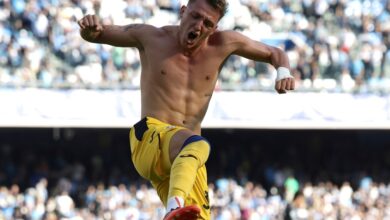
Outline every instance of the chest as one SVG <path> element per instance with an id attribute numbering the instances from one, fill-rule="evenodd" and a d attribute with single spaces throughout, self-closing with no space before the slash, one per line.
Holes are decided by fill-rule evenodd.
<path id="1" fill-rule="evenodd" d="M 191 57 L 187 57 L 180 53 L 172 51 L 173 52 L 162 52 L 150 55 L 149 66 L 150 71 L 149 72 L 154 79 L 162 81 L 166 81 L 170 83 L 175 83 L 179 85 L 185 85 L 193 87 L 203 87 L 208 85 L 213 86 L 218 78 L 219 68 L 222 62 L 216 57 L 214 57 L 210 54 L 207 55 L 204 53 Z"/>

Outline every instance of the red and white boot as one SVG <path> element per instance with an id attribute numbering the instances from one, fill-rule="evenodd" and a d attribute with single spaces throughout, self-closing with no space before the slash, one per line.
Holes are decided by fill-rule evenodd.
<path id="1" fill-rule="evenodd" d="M 192 206 L 181 207 L 174 209 L 167 213 L 163 220 L 197 220 L 200 214 L 200 209 L 199 207 L 195 205 L 190 205 Z"/>

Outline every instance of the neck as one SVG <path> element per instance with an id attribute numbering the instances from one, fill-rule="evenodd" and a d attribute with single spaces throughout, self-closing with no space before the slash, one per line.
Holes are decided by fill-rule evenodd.
<path id="1" fill-rule="evenodd" d="M 201 50 L 205 43 L 203 42 L 199 43 L 201 44 L 195 45 L 195 46 L 191 48 L 187 48 L 182 46 L 181 48 L 184 55 L 188 57 L 195 56 L 193 55 L 199 54 L 197 53 Z"/>

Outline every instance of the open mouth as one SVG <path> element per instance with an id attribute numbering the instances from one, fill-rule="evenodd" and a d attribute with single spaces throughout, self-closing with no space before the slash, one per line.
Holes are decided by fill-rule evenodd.
<path id="1" fill-rule="evenodd" d="M 192 31 L 188 33 L 188 43 L 190 44 L 194 43 L 195 40 L 199 37 L 199 33 L 194 31 Z"/>

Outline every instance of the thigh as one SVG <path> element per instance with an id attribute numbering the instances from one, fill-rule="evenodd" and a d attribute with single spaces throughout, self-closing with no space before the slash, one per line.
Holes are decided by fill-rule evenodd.
<path id="1" fill-rule="evenodd" d="M 174 146 L 179 146 L 180 139 L 182 144 L 184 143 L 186 135 L 188 130 L 182 127 L 166 124 L 154 119 L 149 118 L 144 122 L 140 122 L 141 125 L 133 126 L 130 137 L 132 155 L 132 159 L 135 166 L 140 175 L 151 181 L 155 182 L 157 184 L 170 176 L 171 163 L 172 149 L 172 143 L 178 143 Z M 145 122 L 145 126 L 141 124 Z"/>
<path id="2" fill-rule="evenodd" d="M 177 142 L 178 137 L 181 137 L 183 132 L 185 133 L 186 129 L 182 127 L 169 125 L 159 130 L 159 138 L 160 142 L 161 154 L 158 166 L 158 168 L 162 176 L 169 177 L 170 175 L 170 171 L 172 164 L 173 161 L 172 156 L 172 152 L 176 154 L 179 152 L 172 151 L 172 142 Z"/>
<path id="3" fill-rule="evenodd" d="M 147 117 L 143 119 L 134 125 L 131 129 L 130 133 L 130 137 L 131 155 L 133 163 L 137 171 L 141 176 L 150 181 L 157 182 L 162 180 L 169 176 L 169 172 L 168 168 L 169 164 L 165 165 L 166 158 L 166 154 L 163 149 L 164 147 L 164 138 L 167 136 L 169 139 L 170 133 L 176 132 L 176 127 L 169 125 L 152 118 Z"/>
<path id="4" fill-rule="evenodd" d="M 195 135 L 195 133 L 187 129 L 182 127 L 169 125 L 164 128 L 160 130 L 159 135 L 162 146 L 161 147 L 162 152 L 160 164 L 161 169 L 164 174 L 169 175 L 172 164 L 174 160 L 180 152 L 183 147 L 183 145 L 189 137 Z"/>
<path id="5" fill-rule="evenodd" d="M 168 146 L 169 156 L 170 163 L 172 163 L 177 156 L 180 152 L 184 146 L 183 145 L 188 138 L 194 135 L 196 135 L 195 133 L 187 129 L 182 129 L 174 133 L 174 135 L 172 135 L 172 138 L 170 138 Z"/>
<path id="6" fill-rule="evenodd" d="M 131 158 L 133 162 L 135 168 L 140 175 L 147 180 L 151 180 L 155 178 L 154 169 L 159 158 L 161 153 L 161 150 L 158 144 L 156 133 L 156 129 L 147 127 L 141 133 L 140 129 L 142 128 L 133 127 L 130 132 L 130 138 Z"/>

